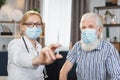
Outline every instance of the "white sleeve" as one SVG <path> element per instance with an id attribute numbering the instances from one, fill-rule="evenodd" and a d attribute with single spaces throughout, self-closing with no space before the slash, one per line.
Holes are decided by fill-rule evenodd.
<path id="1" fill-rule="evenodd" d="M 19 66 L 30 68 L 33 68 L 32 62 L 33 56 L 28 53 L 26 49 L 24 49 L 23 45 L 19 43 L 21 42 L 15 40 L 13 41 L 10 43 L 9 42 L 8 49 L 8 60 L 13 63 Z"/>

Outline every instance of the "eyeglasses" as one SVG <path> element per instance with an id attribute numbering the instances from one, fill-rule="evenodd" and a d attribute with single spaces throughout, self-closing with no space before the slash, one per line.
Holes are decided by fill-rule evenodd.
<path id="1" fill-rule="evenodd" d="M 22 23 L 22 25 L 27 25 L 27 27 L 33 28 L 34 26 L 38 27 L 42 27 L 43 24 L 41 23 Z"/>

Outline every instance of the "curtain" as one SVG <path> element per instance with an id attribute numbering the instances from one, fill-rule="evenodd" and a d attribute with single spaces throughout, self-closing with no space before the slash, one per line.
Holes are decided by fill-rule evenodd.
<path id="1" fill-rule="evenodd" d="M 25 11 L 36 9 L 40 9 L 40 0 L 25 0 Z"/>
<path id="2" fill-rule="evenodd" d="M 80 26 L 79 28 L 80 23 L 79 25 L 81 17 L 84 13 L 89 12 L 89 0 L 72 0 L 72 10 L 71 23 L 71 42 L 70 49 L 75 43 L 75 42 L 79 41 L 81 36 L 80 35 Z"/>
<path id="3" fill-rule="evenodd" d="M 70 35 L 71 19 L 71 2 L 73 1 L 69 0 L 44 0 L 43 3 L 43 20 L 45 23 L 45 46 L 47 46 L 51 44 L 52 43 L 58 43 L 62 45 L 62 49 L 61 47 L 62 51 L 63 49 L 68 50 L 70 41 Z"/>

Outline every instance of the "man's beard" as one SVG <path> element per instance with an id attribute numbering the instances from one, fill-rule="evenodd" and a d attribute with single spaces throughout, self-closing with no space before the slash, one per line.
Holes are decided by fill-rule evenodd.
<path id="1" fill-rule="evenodd" d="M 100 39 L 96 39 L 93 43 L 87 44 L 83 42 L 83 40 L 80 41 L 81 47 L 83 50 L 87 51 L 91 51 L 95 49 L 96 49 L 100 42 Z"/>

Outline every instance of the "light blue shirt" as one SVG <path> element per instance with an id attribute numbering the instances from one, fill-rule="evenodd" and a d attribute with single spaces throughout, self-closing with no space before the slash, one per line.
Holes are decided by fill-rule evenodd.
<path id="1" fill-rule="evenodd" d="M 39 55 L 41 49 L 41 45 L 37 42 L 36 43 L 37 49 L 35 49 L 30 41 L 25 37 L 24 38 L 24 39 L 27 45 L 29 52 L 29 54 L 26 48 L 22 38 L 18 39 L 15 39 L 10 42 L 8 46 L 8 80 L 44 80 L 43 75 L 43 73 L 44 65 L 37 66 L 33 66 L 32 63 L 32 59 L 37 56 Z"/>
<path id="2" fill-rule="evenodd" d="M 120 59 L 119 54 L 115 47 L 112 44 L 105 41 L 101 41 L 98 47 L 95 49 L 91 51 L 85 51 L 81 49 L 81 43 L 79 42 L 76 43 L 71 51 L 70 50 L 67 56 L 67 60 L 68 60 L 72 63 L 74 64 L 75 63 L 77 64 L 76 71 L 77 76 L 77 80 L 108 80 L 106 79 L 111 80 L 120 80 Z"/>

